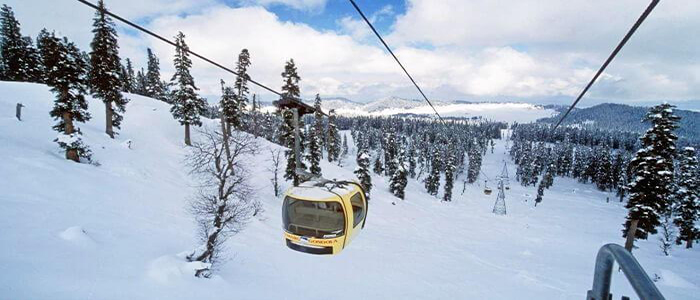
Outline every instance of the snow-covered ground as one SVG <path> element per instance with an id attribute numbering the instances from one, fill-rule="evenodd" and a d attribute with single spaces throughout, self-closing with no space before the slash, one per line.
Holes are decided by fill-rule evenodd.
<path id="1" fill-rule="evenodd" d="M 0 299 L 458 299 L 582 299 L 591 285 L 594 259 L 599 246 L 609 242 L 623 243 L 620 233 L 626 210 L 612 196 L 568 179 L 557 178 L 552 189 L 545 192 L 544 203 L 533 209 L 534 188 L 512 184 L 506 195 L 508 215 L 499 217 L 491 213 L 497 193 L 483 195 L 483 181 L 466 187 L 464 194 L 459 177 L 452 203 L 445 203 L 425 193 L 421 183 L 410 180 L 404 201 L 389 195 L 387 179 L 375 175 L 367 226 L 348 248 L 336 256 L 316 256 L 290 251 L 284 244 L 281 226 L 281 199 L 272 196 L 267 150 L 250 160 L 252 180 L 266 211 L 227 243 L 229 258 L 212 279 L 195 279 L 177 255 L 196 246 L 195 225 L 187 210 L 188 197 L 196 190 L 184 167 L 183 128 L 173 120 L 165 103 L 131 94 L 121 133 L 114 141 L 103 134 L 103 103 L 90 99 L 91 122 L 79 125 L 100 166 L 73 163 L 64 159 L 53 139 L 56 135 L 49 113 L 54 98 L 44 85 L 0 82 L 0 175 Z M 634 254 L 652 277 L 659 275 L 658 286 L 668 299 L 698 299 L 700 294 L 700 250 L 676 247 L 669 258 L 662 255 L 655 236 L 640 242 Z M 498 175 L 506 161 L 512 177 L 515 169 L 504 153 L 506 142 L 498 141 L 495 153 L 485 156 L 483 171 L 492 178 Z M 353 149 L 344 168 L 323 162 L 323 171 L 327 178 L 353 178 L 354 158 Z M 635 295 L 617 271 L 612 282 L 614 295 Z M 24 122 L 14 119 L 15 102 L 24 102 Z M 279 147 L 260 139 L 261 148 Z"/>

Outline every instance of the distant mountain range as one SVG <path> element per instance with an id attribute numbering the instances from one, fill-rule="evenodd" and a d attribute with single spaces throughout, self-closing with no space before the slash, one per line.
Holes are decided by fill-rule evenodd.
<path id="1" fill-rule="evenodd" d="M 643 133 L 651 126 L 647 123 L 642 123 L 642 119 L 648 111 L 649 107 L 643 107 L 606 103 L 587 108 L 577 109 L 573 110 L 564 122 L 564 126 L 573 124 L 591 126 L 595 128 L 607 129 L 612 128 L 625 131 Z M 674 110 L 675 114 L 681 118 L 680 124 L 680 128 L 676 131 L 680 138 L 684 138 L 695 144 L 700 144 L 700 112 L 684 110 Z M 541 119 L 537 122 L 548 123 L 557 123 L 560 117 L 559 115 Z M 554 107 L 549 107 L 562 112 L 565 110 L 559 110 Z"/>
<path id="2" fill-rule="evenodd" d="M 538 119 L 549 117 L 558 113 L 556 109 L 527 103 L 503 102 L 480 102 L 458 101 L 430 100 L 442 117 L 449 118 L 482 118 L 510 122 L 533 122 Z M 434 111 L 424 100 L 414 99 L 408 99 L 397 97 L 388 97 L 365 103 L 360 103 L 344 98 L 323 98 L 322 103 L 322 109 L 327 112 L 333 108 L 339 115 L 354 116 L 383 116 L 400 115 L 423 116 L 434 116 Z M 268 110 L 273 109 L 269 103 Z"/>

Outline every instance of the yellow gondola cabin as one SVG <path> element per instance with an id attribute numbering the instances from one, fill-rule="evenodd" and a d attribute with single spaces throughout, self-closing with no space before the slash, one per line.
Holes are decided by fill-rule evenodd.
<path id="1" fill-rule="evenodd" d="M 313 254 L 336 254 L 343 250 L 365 225 L 368 207 L 367 199 L 363 190 L 359 184 L 354 182 L 309 181 L 289 189 L 285 194 L 282 213 L 285 239 L 288 248 L 298 251 Z"/>

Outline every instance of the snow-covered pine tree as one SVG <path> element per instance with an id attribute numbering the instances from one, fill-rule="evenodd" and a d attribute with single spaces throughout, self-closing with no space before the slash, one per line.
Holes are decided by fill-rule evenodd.
<path id="1" fill-rule="evenodd" d="M 680 245 L 682 242 L 686 242 L 686 248 L 692 248 L 693 242 L 697 240 L 700 236 L 700 202 L 700 166 L 695 153 L 695 149 L 691 147 L 685 147 L 680 154 L 679 168 L 676 191 L 674 196 L 677 202 L 676 216 L 673 223 L 679 228 L 679 234 L 675 242 Z"/>
<path id="2" fill-rule="evenodd" d="M 38 51 L 33 47 L 31 38 L 22 36 L 20 30 L 20 23 L 15 17 L 14 13 L 10 6 L 4 5 L 0 9 L 0 65 L 2 72 L 0 75 L 0 80 L 34 82 L 41 82 L 42 80 Z"/>
<path id="3" fill-rule="evenodd" d="M 407 167 L 404 161 L 403 152 L 402 150 L 395 159 L 397 161 L 395 162 L 396 168 L 390 179 L 390 190 L 392 194 L 399 198 L 403 200 L 405 196 L 405 189 L 407 185 L 407 178 L 408 174 Z"/>
<path id="4" fill-rule="evenodd" d="M 220 112 L 225 124 L 225 130 L 227 134 L 230 133 L 232 124 L 237 127 L 241 121 L 241 113 L 239 109 L 238 104 L 236 100 L 236 96 L 233 88 L 225 86 L 225 82 L 221 79 L 222 91 L 222 97 L 219 104 L 220 108 Z"/>
<path id="5" fill-rule="evenodd" d="M 548 166 L 544 172 L 542 179 L 539 183 L 537 196 L 535 200 L 535 206 L 543 200 L 544 189 L 549 189 L 553 184 L 554 177 L 556 172 L 556 167 L 552 164 L 548 164 Z"/>
<path id="6" fill-rule="evenodd" d="M 136 92 L 136 87 L 137 85 L 136 80 L 136 76 L 134 70 L 133 65 L 130 59 L 126 57 L 126 64 L 123 68 L 122 73 L 122 87 L 123 91 L 128 93 L 132 93 Z"/>
<path id="7" fill-rule="evenodd" d="M 252 101 L 251 109 L 250 113 L 252 118 L 252 125 L 250 129 L 254 135 L 255 138 L 258 138 L 260 135 L 260 113 L 257 101 L 256 100 L 256 94 L 253 94 Z"/>
<path id="8" fill-rule="evenodd" d="M 171 99 L 172 103 L 171 112 L 176 120 L 180 121 L 180 124 L 185 126 L 185 144 L 191 146 L 190 131 L 190 126 L 201 126 L 200 116 L 204 113 L 207 106 L 206 101 L 197 95 L 196 91 L 198 90 L 190 73 L 192 63 L 189 57 L 189 49 L 184 39 L 185 35 L 180 31 L 176 37 L 176 53 L 174 59 L 175 72 L 171 80 L 172 83 L 175 88 L 171 93 Z"/>
<path id="9" fill-rule="evenodd" d="M 372 187 L 371 176 L 369 168 L 370 168 L 370 158 L 369 150 L 367 146 L 364 141 L 362 134 L 358 132 L 357 140 L 358 139 L 357 145 L 358 149 L 356 160 L 358 166 L 354 171 L 354 173 L 358 179 L 366 192 L 368 197 Z"/>
<path id="10" fill-rule="evenodd" d="M 316 110 L 314 114 L 314 123 L 309 133 L 308 145 L 309 151 L 307 159 L 310 163 L 310 171 L 312 174 L 321 175 L 320 161 L 322 157 L 323 129 L 323 115 L 321 111 L 321 98 L 317 93 L 314 106 Z"/>
<path id="11" fill-rule="evenodd" d="M 54 33 L 49 33 L 44 28 L 39 36 L 42 62 L 46 69 L 47 84 L 56 95 L 53 108 L 49 114 L 59 122 L 52 128 L 60 133 L 54 141 L 58 143 L 60 147 L 66 151 L 66 158 L 78 162 L 83 158 L 90 160 L 91 152 L 88 146 L 84 144 L 80 137 L 81 132 L 75 123 L 88 121 L 91 116 L 87 110 L 88 104 L 84 96 L 86 92 L 85 71 L 87 64 L 82 58 L 79 49 L 71 42 L 65 38 L 62 40 L 56 37 Z"/>
<path id="12" fill-rule="evenodd" d="M 159 60 L 149 47 L 147 50 L 147 56 L 148 60 L 146 73 L 144 74 L 143 91 L 143 95 L 149 97 L 160 100 L 168 102 L 168 100 L 165 86 L 161 78 L 160 71 Z"/>
<path id="13" fill-rule="evenodd" d="M 416 152 L 414 147 L 411 147 L 408 153 L 408 166 L 409 176 L 412 178 L 416 178 L 416 170 L 417 164 L 415 154 L 416 156 Z"/>
<path id="14" fill-rule="evenodd" d="M 454 184 L 454 180 L 456 167 L 455 162 L 455 157 L 454 153 L 452 149 L 450 149 L 447 154 L 447 158 L 445 166 L 445 179 L 444 192 L 443 201 L 450 202 L 452 197 L 452 192 Z"/>
<path id="15" fill-rule="evenodd" d="M 250 78 L 247 71 L 251 64 L 249 51 L 246 49 L 242 49 L 241 53 L 239 54 L 236 66 L 236 71 L 238 74 L 234 83 L 235 101 L 238 118 L 231 120 L 232 122 L 228 125 L 240 129 L 243 124 L 242 120 L 246 110 L 247 104 L 249 100 L 248 97 L 249 93 L 248 82 Z"/>
<path id="16" fill-rule="evenodd" d="M 376 174 L 381 175 L 383 172 L 384 171 L 382 162 L 379 154 L 377 154 L 377 156 L 375 159 L 373 167 L 373 172 Z"/>
<path id="17" fill-rule="evenodd" d="M 437 196 L 440 183 L 440 179 L 441 159 L 440 152 L 437 146 L 433 146 L 431 157 L 431 168 L 429 174 L 424 181 L 427 192 L 431 195 Z"/>
<path id="18" fill-rule="evenodd" d="M 598 152 L 596 162 L 597 160 L 597 169 L 594 177 L 594 181 L 600 191 L 608 191 L 612 188 L 614 184 L 613 169 L 613 163 L 610 155 L 610 151 L 607 147 L 597 148 Z"/>
<path id="19" fill-rule="evenodd" d="M 320 132 L 317 131 L 315 123 L 311 130 L 308 140 L 308 146 L 309 152 L 307 155 L 307 159 L 310 164 L 310 173 L 321 176 L 322 171 L 320 165 L 320 161 L 322 157 L 321 139 Z M 320 98 L 317 94 L 317 99 L 320 103 Z"/>
<path id="20" fill-rule="evenodd" d="M 298 98 L 300 97 L 300 92 L 299 83 L 301 79 L 297 72 L 297 68 L 293 59 L 286 62 L 284 70 L 281 74 L 283 80 L 282 93 L 285 97 Z"/>
<path id="21" fill-rule="evenodd" d="M 329 128 L 328 133 L 328 143 L 327 147 L 328 151 L 328 161 L 330 162 L 337 161 L 341 154 L 341 140 L 340 136 L 336 122 L 336 117 L 335 112 L 332 108 L 329 112 L 328 123 Z"/>
<path id="22" fill-rule="evenodd" d="M 633 220 L 638 220 L 636 233 L 631 238 L 638 239 L 647 239 L 648 235 L 657 233 L 656 227 L 660 225 L 660 217 L 668 212 L 670 208 L 673 185 L 673 176 L 674 172 L 673 159 L 675 151 L 675 142 L 677 138 L 673 132 L 677 127 L 678 117 L 673 114 L 673 106 L 667 103 L 650 108 L 644 120 L 652 122 L 652 127 L 640 138 L 642 148 L 637 152 L 635 157 L 630 163 L 633 173 L 629 185 L 629 199 L 626 206 L 629 210 L 623 230 L 623 236 L 627 237 L 630 226 Z"/>
<path id="23" fill-rule="evenodd" d="M 343 134 L 343 138 L 342 147 L 341 157 L 345 157 L 347 156 L 349 152 L 349 148 L 347 139 L 347 135 L 345 134 Z"/>
<path id="24" fill-rule="evenodd" d="M 321 151 L 321 158 L 323 158 L 323 151 L 322 151 L 325 146 L 324 144 L 326 139 L 324 138 L 325 134 L 324 127 L 323 114 L 321 102 L 322 101 L 319 94 L 317 94 L 314 103 L 314 110 L 315 108 L 314 117 L 314 121 L 312 130 L 310 136 L 314 137 L 318 139 Z"/>
<path id="25" fill-rule="evenodd" d="M 105 133 L 113 139 L 115 134 L 114 129 L 119 129 L 123 118 L 122 114 L 125 112 L 125 106 L 129 100 L 121 94 L 121 88 L 124 83 L 120 77 L 121 70 L 122 68 L 118 52 L 117 34 L 112 20 L 106 13 L 106 9 L 103 0 L 98 0 L 98 9 L 93 20 L 93 29 L 94 37 L 91 43 L 92 50 L 90 54 L 90 58 L 91 68 L 88 77 L 91 90 L 95 97 L 103 101 L 105 108 Z"/>
<path id="26" fill-rule="evenodd" d="M 467 174 L 467 181 L 470 183 L 475 183 L 481 171 L 482 157 L 482 150 L 480 145 L 475 139 L 471 145 L 468 152 L 469 164 Z"/>
<path id="27" fill-rule="evenodd" d="M 294 186 L 297 186 L 302 182 L 296 172 L 296 154 L 294 150 L 295 146 L 295 131 L 293 113 L 291 110 L 282 110 L 283 121 L 280 128 L 280 141 L 282 145 L 288 148 L 285 152 L 285 157 L 287 158 L 287 162 L 285 170 L 284 178 L 288 180 L 292 180 Z M 306 169 L 304 162 L 300 158 L 301 166 L 298 168 Z M 300 155 L 302 155 L 304 151 L 300 149 Z"/>
<path id="28" fill-rule="evenodd" d="M 135 84 L 133 92 L 134 93 L 145 96 L 147 95 L 146 89 L 147 83 L 145 72 L 143 68 L 141 68 L 137 73 L 135 79 Z"/>

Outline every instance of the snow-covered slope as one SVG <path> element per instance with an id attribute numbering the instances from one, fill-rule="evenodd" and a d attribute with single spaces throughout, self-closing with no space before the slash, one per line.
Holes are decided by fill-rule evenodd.
<path id="1" fill-rule="evenodd" d="M 480 117 L 493 120 L 509 122 L 532 122 L 541 118 L 547 118 L 557 114 L 555 110 L 532 104 L 511 102 L 477 102 L 447 101 L 433 100 L 432 102 L 438 112 L 444 117 L 454 117 L 465 118 Z M 367 103 L 359 103 L 343 98 L 335 98 L 323 99 L 322 106 L 325 111 L 333 109 L 340 115 L 353 116 L 386 116 L 406 114 L 433 116 L 434 112 L 425 101 L 416 99 L 407 99 L 396 97 L 386 97 Z M 265 108 L 266 111 L 274 111 L 274 107 L 270 106 Z"/>
<path id="2" fill-rule="evenodd" d="M 605 203 L 606 194 L 567 179 L 557 179 L 541 205 L 532 209 L 533 188 L 514 185 L 507 193 L 508 216 L 496 216 L 490 213 L 497 193 L 487 196 L 482 193 L 483 181 L 462 191 L 461 177 L 456 184 L 453 203 L 444 203 L 424 193 L 421 183 L 410 180 L 404 202 L 389 195 L 386 178 L 375 176 L 366 229 L 338 256 L 313 256 L 286 249 L 281 229 L 280 199 L 272 196 L 267 149 L 279 147 L 260 139 L 261 154 L 249 160 L 253 183 L 266 211 L 227 243 L 229 259 L 211 280 L 197 279 L 187 272 L 177 255 L 196 246 L 195 225 L 187 210 L 188 197 L 196 191 L 183 166 L 182 128 L 172 118 L 165 103 L 131 94 L 120 136 L 113 140 L 103 134 L 103 107 L 101 102 L 89 99 L 93 120 L 80 126 L 100 166 L 73 163 L 64 159 L 52 139 L 56 136 L 49 113 L 53 97 L 43 85 L 0 82 L 0 191 L 0 299 L 461 299 L 582 299 L 590 287 L 596 250 L 608 242 L 623 243 L 620 232 L 625 213 L 622 203 Z M 671 257 L 663 257 L 653 236 L 648 241 L 639 242 L 635 254 L 650 274 L 661 277 L 657 283 L 668 299 L 696 299 L 700 292 L 700 251 L 676 248 Z M 505 159 L 512 175 L 514 170 L 504 154 L 505 142 L 499 141 L 495 153 L 485 156 L 483 172 L 492 178 L 499 174 Z M 343 168 L 323 162 L 322 169 L 327 178 L 352 178 L 353 158 Z M 614 273 L 614 295 L 634 295 L 620 273 Z M 14 107 L 19 100 L 26 105 L 23 122 L 14 119 Z"/>

